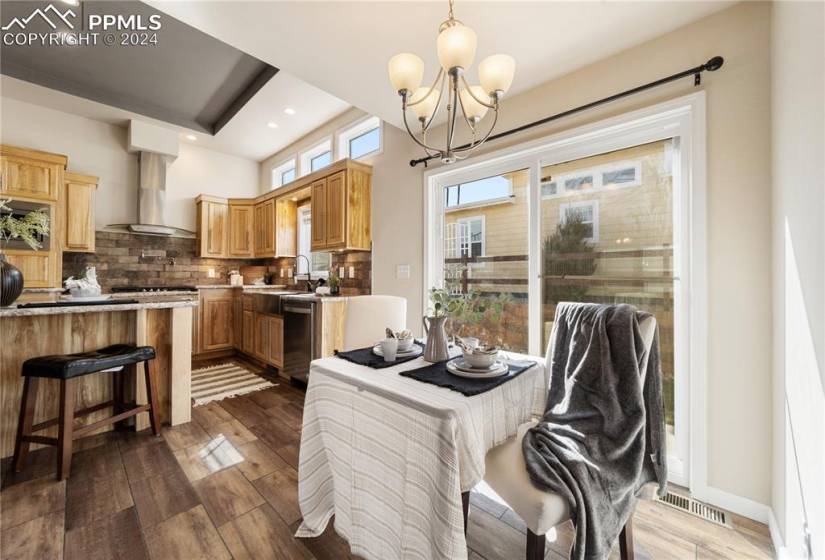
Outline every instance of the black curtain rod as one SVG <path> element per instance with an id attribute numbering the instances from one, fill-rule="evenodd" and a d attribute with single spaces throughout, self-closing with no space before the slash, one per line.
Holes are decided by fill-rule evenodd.
<path id="1" fill-rule="evenodd" d="M 702 65 L 666 77 L 613 95 L 572 109 L 567 110 L 515 128 L 495 134 L 489 137 L 487 141 L 491 141 L 524 131 L 604 104 L 610 103 L 619 99 L 690 76 L 694 76 L 694 86 L 701 85 L 701 73 L 705 71 L 715 71 L 722 67 L 724 60 L 722 56 L 715 56 Z M 438 156 L 428 156 L 422 158 L 410 160 L 410 166 L 414 167 L 421 163 L 425 163 L 425 168 L 428 161 Z M 470 144 L 465 144 L 457 148 L 462 149 L 470 146 Z"/>

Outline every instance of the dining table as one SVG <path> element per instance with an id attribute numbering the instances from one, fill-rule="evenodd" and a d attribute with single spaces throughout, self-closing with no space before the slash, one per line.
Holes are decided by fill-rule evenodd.
<path id="1" fill-rule="evenodd" d="M 486 451 L 516 435 L 519 426 L 544 412 L 549 377 L 543 358 L 507 352 L 506 359 L 534 361 L 528 369 L 492 389 L 473 396 L 401 375 L 401 372 L 429 366 L 421 357 L 378 370 L 334 356 L 312 361 L 305 400 L 299 458 L 299 505 L 303 518 L 296 537 L 316 537 L 322 534 L 333 515 L 335 532 L 348 541 L 352 554 L 370 560 L 416 559 L 459 560 L 467 559 L 466 522 L 470 490 L 484 478 Z"/>

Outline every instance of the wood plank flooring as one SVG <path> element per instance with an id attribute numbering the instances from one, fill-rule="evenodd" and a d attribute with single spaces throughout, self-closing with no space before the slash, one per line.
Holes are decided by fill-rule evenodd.
<path id="1" fill-rule="evenodd" d="M 48 448 L 32 452 L 23 473 L 10 473 L 10 460 L 3 460 L 0 499 L 0 559 L 79 559 L 217 559 L 338 560 L 352 558 L 347 543 L 336 534 L 331 524 L 319 539 L 294 539 L 301 517 L 297 499 L 298 448 L 304 394 L 300 389 L 281 382 L 278 387 L 194 408 L 192 423 L 164 430 L 160 439 L 147 433 L 111 432 L 89 438 L 76 446 L 69 481 L 59 483 L 54 480 L 54 449 Z M 733 515 L 734 529 L 722 528 L 657 503 L 641 502 L 634 517 L 637 558 L 733 559 L 773 557 L 767 527 Z M 511 510 L 480 492 L 472 493 L 468 541 L 471 560 L 495 560 L 524 558 L 525 526 Z M 569 522 L 548 534 L 547 560 L 565 559 L 574 535 Z"/>

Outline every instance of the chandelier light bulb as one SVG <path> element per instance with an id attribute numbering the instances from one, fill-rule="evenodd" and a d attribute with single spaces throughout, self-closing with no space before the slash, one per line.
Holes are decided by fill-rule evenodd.
<path id="1" fill-rule="evenodd" d="M 417 104 L 413 105 L 412 108 L 419 119 L 429 120 L 432 116 L 438 104 L 440 97 L 440 91 L 434 90 L 428 97 L 427 95 L 430 90 L 428 87 L 419 87 L 414 93 L 410 101 Z M 423 99 L 419 104 L 417 102 Z"/>
<path id="2" fill-rule="evenodd" d="M 415 92 L 419 87 L 423 78 L 424 66 L 423 60 L 419 57 L 410 53 L 401 53 L 394 56 L 389 60 L 388 67 L 389 77 L 394 89 L 399 92 L 405 90 L 408 92 Z"/>
<path id="3" fill-rule="evenodd" d="M 508 91 L 512 83 L 515 70 L 515 60 L 511 56 L 503 54 L 497 54 L 485 58 L 479 65 L 479 76 L 482 89 L 489 94 L 500 91 L 502 95 Z"/>
<path id="4" fill-rule="evenodd" d="M 460 101 L 467 118 L 472 120 L 475 119 L 480 120 L 486 115 L 488 108 L 474 99 L 473 95 L 480 100 L 490 104 L 489 96 L 485 92 L 483 87 L 478 85 L 470 86 L 473 96 L 467 89 L 463 89 L 459 95 Z"/>
<path id="5" fill-rule="evenodd" d="M 472 64 L 474 59 L 477 43 L 477 37 L 475 32 L 470 28 L 460 24 L 456 24 L 442 30 L 438 36 L 437 41 L 437 52 L 439 61 L 442 67 L 446 72 L 458 67 L 465 69 L 469 68 Z"/>

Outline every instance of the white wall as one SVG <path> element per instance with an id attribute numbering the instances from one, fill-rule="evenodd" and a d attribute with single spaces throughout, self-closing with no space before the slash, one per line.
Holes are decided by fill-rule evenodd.
<path id="1" fill-rule="evenodd" d="M 825 3 L 777 2 L 773 4 L 772 33 L 773 195 L 774 289 L 774 409 L 773 418 L 774 440 L 773 506 L 788 554 L 791 558 L 805 558 L 802 524 L 807 521 L 812 538 L 813 558 L 825 558 L 825 53 Z"/>
<path id="2" fill-rule="evenodd" d="M 0 143 L 63 154 L 69 157 L 68 170 L 100 177 L 96 200 L 96 228 L 101 229 L 107 225 L 129 223 L 136 221 L 138 171 L 137 156 L 127 152 L 127 128 L 93 120 L 3 97 L 0 100 Z M 182 143 L 179 156 L 171 166 L 167 180 L 167 204 L 166 217 L 168 224 L 192 231 L 196 230 L 194 197 L 201 193 L 238 197 L 257 196 L 258 164 L 253 161 Z"/>

